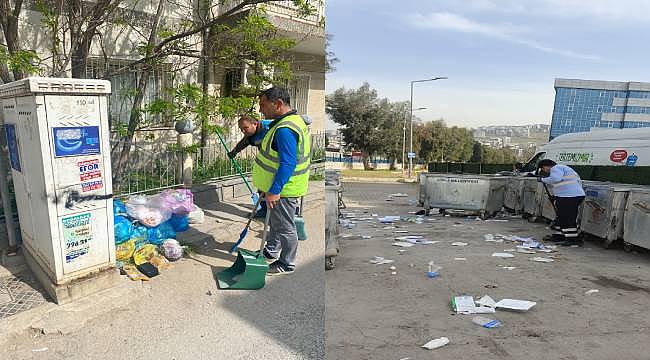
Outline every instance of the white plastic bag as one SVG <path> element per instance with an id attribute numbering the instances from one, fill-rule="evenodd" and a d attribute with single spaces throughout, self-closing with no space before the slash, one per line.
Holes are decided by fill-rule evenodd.
<path id="1" fill-rule="evenodd" d="M 149 227 L 155 227 L 170 219 L 172 214 L 170 210 L 163 207 L 160 199 L 157 195 L 149 196 L 137 195 L 129 198 L 125 205 L 129 216 L 139 221 L 143 225 Z"/>
<path id="2" fill-rule="evenodd" d="M 188 215 L 188 219 L 190 224 L 201 224 L 204 222 L 205 216 L 204 212 L 202 209 L 195 205 L 193 205 L 193 209 Z"/>

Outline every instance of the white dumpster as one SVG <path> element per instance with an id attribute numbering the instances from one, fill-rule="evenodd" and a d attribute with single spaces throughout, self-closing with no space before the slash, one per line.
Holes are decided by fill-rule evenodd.
<path id="1" fill-rule="evenodd" d="M 339 252 L 338 236 L 339 232 L 338 218 L 340 213 L 339 204 L 339 198 L 341 189 L 340 184 L 340 172 L 331 170 L 325 170 L 325 202 L 326 206 L 325 213 L 325 251 L 326 269 L 330 270 L 335 267 L 335 259 Z"/>
<path id="2" fill-rule="evenodd" d="M 506 178 L 501 176 L 477 175 L 464 175 L 430 174 L 426 179 L 426 191 L 425 208 L 429 209 L 436 208 L 443 210 L 461 210 L 477 212 L 483 218 L 490 216 L 501 210 L 503 206 Z"/>
<path id="3" fill-rule="evenodd" d="M 523 203 L 522 198 L 523 194 L 524 178 L 520 177 L 513 176 L 507 178 L 504 196 L 504 207 L 510 211 L 516 214 L 522 212 L 523 208 Z"/>
<path id="4" fill-rule="evenodd" d="M 605 241 L 605 245 L 609 246 L 619 239 L 623 239 L 624 229 L 624 216 L 629 192 L 639 186 L 597 182 L 585 182 L 584 187 L 586 196 L 583 204 L 583 208 L 580 226 L 582 231 L 597 237 L 601 238 Z"/>
<path id="5" fill-rule="evenodd" d="M 110 82 L 101 80 L 43 78 L 29 78 L 0 86 L 1 114 L 5 125 L 25 257 L 32 271 L 55 301 L 61 303 L 112 286 L 119 276 L 115 269 L 115 249 L 113 235 L 112 191 L 107 103 L 107 96 L 110 92 Z"/>
<path id="6" fill-rule="evenodd" d="M 645 188 L 643 189 L 634 189 L 630 190 L 625 208 L 624 221 L 624 241 L 628 250 L 632 244 L 650 250 L 650 189 Z"/>

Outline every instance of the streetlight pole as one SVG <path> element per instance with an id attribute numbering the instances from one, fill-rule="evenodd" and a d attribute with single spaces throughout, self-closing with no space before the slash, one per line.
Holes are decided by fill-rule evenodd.
<path id="1" fill-rule="evenodd" d="M 434 77 L 434 78 L 419 80 L 415 80 L 410 82 L 410 136 L 410 142 L 409 153 L 413 153 L 413 95 L 413 87 L 414 83 L 426 82 L 444 79 L 447 79 L 447 77 Z M 413 169 L 413 157 L 409 156 L 409 164 L 408 177 L 411 178 Z"/>
<path id="2" fill-rule="evenodd" d="M 402 163 L 401 161 L 402 167 L 402 171 L 403 175 L 404 175 L 406 168 L 405 156 L 406 150 L 405 146 L 406 130 L 406 118 L 407 120 L 406 112 L 404 112 L 403 117 L 403 139 L 402 146 L 403 144 L 402 151 Z M 422 107 L 415 109 L 411 109 L 412 112 L 426 109 L 426 107 Z"/>

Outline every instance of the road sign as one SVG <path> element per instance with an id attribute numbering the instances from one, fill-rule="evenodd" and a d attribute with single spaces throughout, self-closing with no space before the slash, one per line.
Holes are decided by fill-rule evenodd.
<path id="1" fill-rule="evenodd" d="M 408 152 L 408 158 L 415 158 L 416 156 L 417 155 L 413 152 Z"/>

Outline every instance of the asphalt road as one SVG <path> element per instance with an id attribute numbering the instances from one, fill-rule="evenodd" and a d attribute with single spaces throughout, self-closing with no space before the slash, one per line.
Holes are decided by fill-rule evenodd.
<path id="1" fill-rule="evenodd" d="M 620 249 L 607 250 L 591 241 L 583 248 L 563 248 L 551 255 L 556 259 L 551 264 L 530 261 L 535 255 L 517 253 L 510 260 L 491 257 L 492 253 L 516 247 L 513 243 L 492 243 L 484 241 L 483 234 L 508 234 L 540 238 L 548 232 L 543 224 L 533 224 L 521 219 L 512 219 L 506 222 L 487 222 L 455 217 L 433 216 L 422 224 L 399 222 L 397 229 L 387 229 L 376 220 L 359 221 L 353 229 L 341 233 L 356 236 L 341 238 L 341 252 L 337 259 L 337 268 L 326 273 L 326 304 L 327 360 L 434 359 L 590 359 L 650 359 L 650 258 L 648 253 L 626 253 Z M 394 184 L 347 183 L 344 187 L 344 198 L 348 208 L 345 212 L 355 213 L 357 218 L 372 217 L 372 212 L 381 215 L 405 215 L 419 208 L 409 205 L 408 199 L 416 199 L 417 185 Z M 472 295 L 476 298 L 487 294 L 496 300 L 507 298 L 536 301 L 537 305 L 527 312 L 498 311 L 487 316 L 502 321 L 502 328 L 486 329 L 472 323 L 472 315 L 456 315 L 450 308 L 451 297 L 459 295 Z M 397 235 L 394 230 L 408 230 L 410 234 L 420 234 L 440 243 L 410 247 L 400 255 L 397 247 L 391 245 Z M 419 347 L 430 340 L 444 336 L 450 338 L 450 344 L 439 349 L 427 350 Z M 438 278 L 429 279 L 425 276 L 428 261 L 433 261 L 443 267 Z M 376 265 L 368 262 L 375 255 L 395 260 L 394 264 Z M 392 202 L 385 202 L 386 194 L 409 193 L 410 198 L 397 198 Z M 456 241 L 467 242 L 467 246 L 450 246 Z M 392 275 L 389 266 L 395 266 L 396 275 Z M 600 291 L 586 295 L 592 288 Z M 511 266 L 516 268 L 509 271 L 503 267 Z M 373 236 L 364 240 L 360 235 Z"/>

